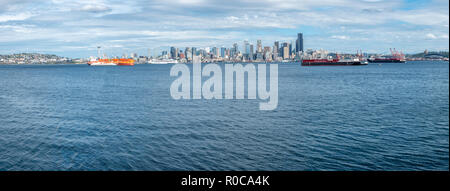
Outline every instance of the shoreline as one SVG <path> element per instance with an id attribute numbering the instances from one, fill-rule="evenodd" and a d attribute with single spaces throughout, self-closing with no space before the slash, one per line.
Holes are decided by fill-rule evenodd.
<path id="1" fill-rule="evenodd" d="M 202 64 L 209 64 L 213 63 L 218 64 L 238 64 L 236 63 L 243 64 L 251 64 L 249 63 L 258 64 L 269 64 L 273 63 L 282 64 L 301 64 L 301 62 L 299 61 L 294 61 L 290 62 L 202 62 Z M 27 66 L 34 66 L 53 65 L 87 65 L 87 63 L 50 63 L 52 64 L 47 63 L 43 63 L 33 64 L 35 63 L 27 64 L 18 64 L 4 63 L 0 63 L 0 66 L 16 66 L 20 65 Z M 450 62 L 447 60 L 410 60 L 406 62 L 430 62 L 432 61 L 435 62 Z M 404 63 L 374 63 L 370 64 L 369 62 L 369 65 L 388 64 L 406 64 Z M 138 63 L 134 64 L 137 65 L 160 65 L 162 64 L 158 64 Z M 179 63 L 182 64 L 193 64 L 191 63 Z M 166 65 L 172 65 L 170 64 L 163 64 Z"/>

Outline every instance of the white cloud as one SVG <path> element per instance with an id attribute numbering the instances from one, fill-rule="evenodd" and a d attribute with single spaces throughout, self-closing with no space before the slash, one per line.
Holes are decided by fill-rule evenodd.
<path id="1" fill-rule="evenodd" d="M 91 12 L 100 12 L 111 11 L 111 8 L 107 7 L 109 6 L 98 4 L 88 4 L 83 6 L 79 9 L 82 11 Z"/>
<path id="2" fill-rule="evenodd" d="M 25 12 L 24 13 L 10 14 L 8 14 L 0 15 L 0 22 L 16 21 L 20 21 L 25 20 L 33 16 L 33 14 Z"/>
<path id="3" fill-rule="evenodd" d="M 200 3 L 205 3 L 205 1 L 203 0 L 175 0 L 175 2 L 182 4 L 195 5 L 202 4 Z"/>
<path id="4" fill-rule="evenodd" d="M 449 38 L 448 34 L 441 34 L 437 35 L 432 33 L 429 33 L 424 36 L 428 39 L 447 39 Z"/>
<path id="5" fill-rule="evenodd" d="M 440 38 L 445 39 L 449 39 L 449 35 L 448 34 L 444 34 L 440 36 Z"/>
<path id="6" fill-rule="evenodd" d="M 434 34 L 430 33 L 426 34 L 426 37 L 430 39 L 437 39 L 437 38 Z"/>
<path id="7" fill-rule="evenodd" d="M 332 36 L 331 37 L 331 38 L 336 39 L 345 40 L 349 40 L 350 38 L 350 37 L 342 35 L 334 35 Z"/>

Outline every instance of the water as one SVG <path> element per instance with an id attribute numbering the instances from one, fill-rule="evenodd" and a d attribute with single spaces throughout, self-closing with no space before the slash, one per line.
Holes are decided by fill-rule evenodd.
<path id="1" fill-rule="evenodd" d="M 448 62 L 412 62 L 405 64 L 390 64 L 349 67 L 302 67 L 297 64 L 279 64 L 279 105 L 275 111 L 258 111 L 258 100 L 173 100 L 170 95 L 169 86 L 175 78 L 169 76 L 170 65 L 139 65 L 132 67 L 92 67 L 81 65 L 0 66 L 0 170 L 449 170 L 449 66 Z"/>

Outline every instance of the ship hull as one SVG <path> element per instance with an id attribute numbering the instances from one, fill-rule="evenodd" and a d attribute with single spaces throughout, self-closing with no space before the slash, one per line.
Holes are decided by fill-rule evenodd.
<path id="1" fill-rule="evenodd" d="M 93 66 L 117 66 L 115 65 L 122 66 L 133 66 L 135 61 L 132 59 L 98 59 L 100 60 L 96 60 L 88 62 L 88 65 Z"/>
<path id="2" fill-rule="evenodd" d="M 149 63 L 147 64 L 178 64 L 178 61 L 174 60 L 152 60 L 147 62 Z"/>
<path id="3" fill-rule="evenodd" d="M 369 58 L 368 62 L 371 63 L 404 63 L 407 61 L 401 60 L 387 59 L 371 60 Z"/>
<path id="4" fill-rule="evenodd" d="M 118 64 L 112 63 L 88 63 L 89 66 L 115 66 Z"/>
<path id="5" fill-rule="evenodd" d="M 116 65 L 121 66 L 134 66 L 134 63 L 119 63 Z"/>
<path id="6" fill-rule="evenodd" d="M 302 62 L 301 66 L 356 66 L 367 65 L 359 61 L 352 61 L 344 62 L 338 61 L 340 62 Z"/>

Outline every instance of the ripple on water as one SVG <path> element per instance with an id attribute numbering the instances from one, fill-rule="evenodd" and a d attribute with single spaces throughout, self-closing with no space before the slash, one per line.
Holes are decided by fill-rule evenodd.
<path id="1" fill-rule="evenodd" d="M 54 66 L 0 66 L 0 130 L 0 170 L 448 170 L 449 104 L 448 63 L 417 62 L 413 64 L 404 65 L 396 64 L 370 65 L 366 67 L 302 67 L 297 64 L 279 65 L 279 103 L 276 111 L 258 111 L 260 100 L 174 100 L 170 97 L 169 88 L 174 78 L 169 76 L 170 65 L 138 65 L 134 67 L 90 67 L 78 65 Z"/>

